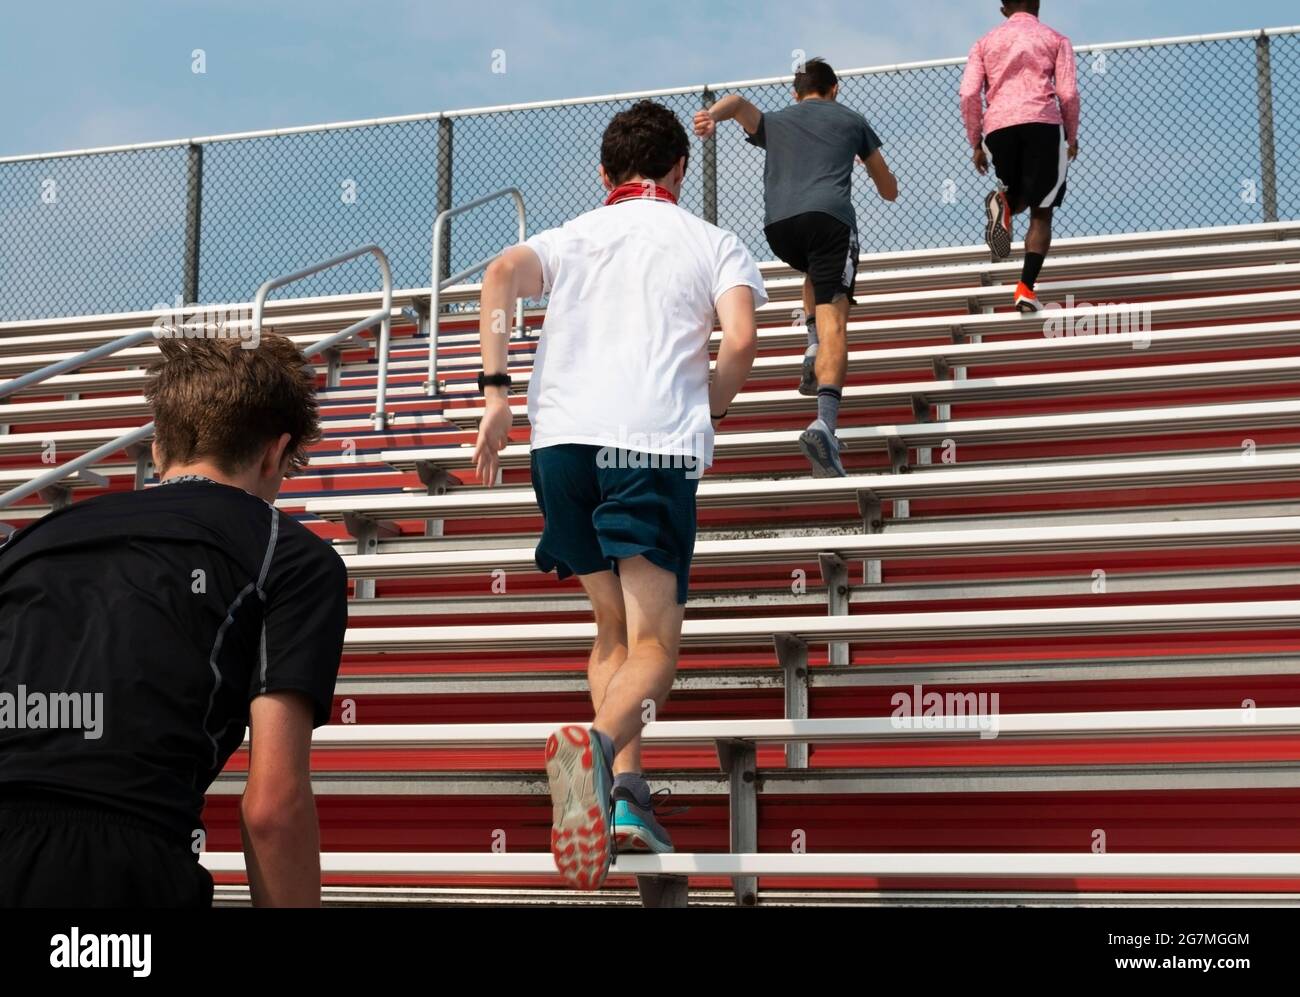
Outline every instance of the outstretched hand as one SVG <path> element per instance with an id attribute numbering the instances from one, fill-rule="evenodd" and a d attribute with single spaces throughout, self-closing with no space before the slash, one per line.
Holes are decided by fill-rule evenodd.
<path id="1" fill-rule="evenodd" d="M 716 122 L 712 117 L 708 110 L 699 110 L 694 117 L 694 132 L 698 137 L 707 139 L 713 137 L 716 131 Z"/>
<path id="2" fill-rule="evenodd" d="M 490 399 L 481 422 L 474 453 L 475 468 L 480 482 L 489 488 L 495 486 L 500 465 L 499 453 L 509 444 L 509 434 L 513 421 L 513 414 L 505 398 Z"/>

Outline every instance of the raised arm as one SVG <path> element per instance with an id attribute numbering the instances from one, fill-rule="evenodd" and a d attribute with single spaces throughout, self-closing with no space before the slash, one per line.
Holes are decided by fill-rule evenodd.
<path id="1" fill-rule="evenodd" d="M 490 264 L 485 272 L 480 301 L 480 341 L 484 374 L 507 374 L 510 325 L 517 299 L 537 297 L 543 293 L 543 272 L 541 260 L 533 249 L 526 246 L 516 246 L 507 250 Z M 489 386 L 485 388 L 485 415 L 481 421 L 474 456 L 479 481 L 490 487 L 496 483 L 500 452 L 508 443 L 513 418 L 509 405 L 509 390 L 503 387 Z"/>
<path id="2" fill-rule="evenodd" d="M 729 95 L 723 97 L 707 109 L 697 112 L 694 119 L 695 134 L 702 138 L 708 138 L 714 135 L 717 123 L 733 119 L 737 120 L 749 136 L 758 133 L 763 113 L 752 103 L 739 95 Z"/>

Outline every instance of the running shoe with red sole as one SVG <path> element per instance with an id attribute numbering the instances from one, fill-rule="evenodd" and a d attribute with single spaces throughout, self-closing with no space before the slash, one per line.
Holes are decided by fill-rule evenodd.
<path id="1" fill-rule="evenodd" d="M 1043 311 L 1043 307 L 1033 290 L 1020 281 L 1015 292 L 1015 306 L 1022 314 L 1036 314 Z"/>
<path id="2" fill-rule="evenodd" d="M 986 241 L 995 260 L 1000 261 L 1008 259 L 1011 255 L 1012 243 L 1012 216 L 1009 202 L 1004 192 L 995 189 L 986 199 L 986 210 L 988 217 L 988 223 L 986 229 Z"/>
<path id="3" fill-rule="evenodd" d="M 580 890 L 593 891 L 602 887 L 613 860 L 613 839 L 611 827 L 611 796 L 613 777 L 603 752 L 588 728 L 570 724 L 553 732 L 546 743 L 545 760 L 553 807 L 551 850 L 558 871 L 569 884 Z"/>

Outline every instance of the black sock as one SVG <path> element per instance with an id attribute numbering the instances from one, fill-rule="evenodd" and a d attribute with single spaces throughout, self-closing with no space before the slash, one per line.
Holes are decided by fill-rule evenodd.
<path id="1" fill-rule="evenodd" d="M 1033 289 L 1040 274 L 1046 258 L 1045 254 L 1026 252 L 1021 281 L 1029 288 Z"/>

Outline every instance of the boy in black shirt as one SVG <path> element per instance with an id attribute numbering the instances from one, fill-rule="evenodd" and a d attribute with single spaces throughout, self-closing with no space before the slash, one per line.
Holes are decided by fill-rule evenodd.
<path id="1" fill-rule="evenodd" d="M 329 720 L 347 615 L 346 571 L 331 547 L 272 506 L 287 472 L 306 465 L 306 448 L 320 438 L 314 374 L 299 351 L 285 338 L 264 334 L 258 349 L 244 349 L 238 339 L 164 339 L 146 391 L 156 416 L 155 460 L 163 484 L 145 491 L 112 494 L 71 505 L 29 526 L 0 548 L 0 906 L 207 906 L 213 881 L 197 861 L 204 837 L 200 816 L 207 788 L 251 728 L 251 756 L 240 816 L 250 885 L 255 905 L 315 905 L 320 899 L 319 834 L 308 766 L 311 731 Z"/>

